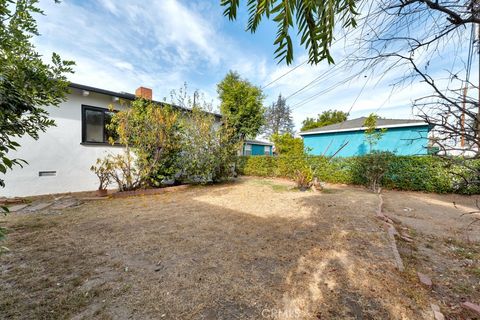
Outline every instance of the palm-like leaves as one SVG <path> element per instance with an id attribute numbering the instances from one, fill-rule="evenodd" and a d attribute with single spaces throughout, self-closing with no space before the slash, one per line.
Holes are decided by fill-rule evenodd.
<path id="1" fill-rule="evenodd" d="M 289 65 L 293 60 L 293 46 L 291 37 L 289 33 L 292 28 L 297 27 L 301 45 L 309 52 L 309 62 L 314 65 L 325 59 L 330 63 L 334 62 L 329 50 L 334 38 L 333 33 L 336 23 L 340 23 L 343 27 L 356 26 L 355 16 L 357 15 L 355 0 L 247 0 L 247 5 L 249 16 L 247 31 L 254 33 L 257 29 L 263 17 L 272 18 L 277 25 L 277 32 L 274 44 L 276 46 L 275 57 L 280 62 L 285 61 Z M 240 4 L 240 0 L 221 0 L 221 5 L 225 7 L 224 15 L 231 20 L 235 20 L 237 16 L 237 10 Z"/>

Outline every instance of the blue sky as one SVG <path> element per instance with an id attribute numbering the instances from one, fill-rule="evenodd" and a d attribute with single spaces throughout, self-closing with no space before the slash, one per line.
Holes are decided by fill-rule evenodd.
<path id="1" fill-rule="evenodd" d="M 276 32 L 274 24 L 265 20 L 255 35 L 244 31 L 247 20 L 245 9 L 240 10 L 238 21 L 231 22 L 223 16 L 218 0 L 207 1 L 155 0 L 134 1 L 122 0 L 65 0 L 58 5 L 52 0 L 41 0 L 40 5 L 47 15 L 38 18 L 41 36 L 33 40 L 39 51 L 48 58 L 53 50 L 65 58 L 76 61 L 75 74 L 70 77 L 71 81 L 117 91 L 133 92 L 138 86 L 145 86 L 153 89 L 155 99 L 161 100 L 169 95 L 170 90 L 181 88 L 186 81 L 190 90 L 198 89 L 217 106 L 216 85 L 229 70 L 235 70 L 256 85 L 263 86 L 306 59 L 305 51 L 301 47 L 295 46 L 295 61 L 291 67 L 274 60 L 273 40 Z M 351 118 L 366 115 L 377 110 L 381 116 L 399 118 L 412 118 L 411 100 L 426 94 L 429 89 L 418 81 L 402 88 L 389 98 L 395 74 L 380 74 L 361 76 L 348 82 L 342 81 L 352 74 L 352 68 L 331 68 L 325 61 L 316 66 L 303 65 L 265 89 L 266 104 L 271 104 L 279 94 L 289 96 L 324 72 L 326 76 L 316 84 L 290 98 L 288 102 L 293 108 L 293 116 L 297 131 L 306 116 L 312 117 L 330 108 L 335 108 L 346 111 L 352 107 Z M 338 34 L 341 39 L 333 48 L 334 57 L 338 62 L 347 54 L 354 37 L 354 32 L 351 37 Z M 342 84 L 321 95 L 326 89 L 338 83 Z M 446 61 L 450 63 L 448 55 Z"/>

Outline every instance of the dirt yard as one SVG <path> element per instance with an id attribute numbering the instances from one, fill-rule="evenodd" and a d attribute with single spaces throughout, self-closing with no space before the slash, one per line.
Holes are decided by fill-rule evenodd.
<path id="1" fill-rule="evenodd" d="M 399 272 L 382 222 L 375 217 L 379 197 L 361 188 L 329 185 L 323 192 L 301 192 L 293 190 L 290 182 L 279 180 L 242 178 L 234 183 L 212 186 L 200 186 L 160 195 L 90 201 L 78 207 L 59 210 L 45 210 L 35 213 L 12 213 L 0 221 L 10 231 L 4 244 L 10 250 L 0 255 L 0 318 L 39 319 L 374 319 L 433 319 L 430 303 L 437 303 L 446 315 L 454 319 L 468 319 L 469 314 L 455 307 L 464 299 L 480 304 L 480 250 L 475 243 L 467 243 L 462 229 L 465 221 L 454 218 L 445 223 L 436 222 L 437 213 L 443 219 L 445 210 L 457 214 L 447 204 L 452 199 L 422 194 L 394 192 L 385 193 L 385 211 L 414 239 L 413 243 L 400 243 L 400 250 L 406 264 L 406 271 Z M 434 282 L 434 291 L 422 286 L 415 275 L 415 269 L 431 274 Z M 442 287 L 454 277 L 460 278 L 461 287 L 451 289 Z M 472 226 L 468 240 L 473 241 L 478 230 Z M 458 202 L 466 207 L 470 198 L 463 197 Z"/>

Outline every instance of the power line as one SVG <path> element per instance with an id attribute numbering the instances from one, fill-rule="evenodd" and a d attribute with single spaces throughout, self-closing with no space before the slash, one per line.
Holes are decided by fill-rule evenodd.
<path id="1" fill-rule="evenodd" d="M 267 84 L 261 87 L 261 89 L 264 89 L 282 78 L 305 64 L 310 60 L 307 59 L 301 63 L 278 77 L 271 81 Z M 343 39 L 346 38 L 347 34 L 345 33 L 343 36 L 333 42 L 331 45 L 332 46 L 334 45 Z"/>
<path id="2" fill-rule="evenodd" d="M 336 68 L 338 68 L 345 60 L 345 58 L 341 60 L 342 61 L 338 64 L 336 64 L 332 67 L 328 69 L 313 80 L 307 84 L 303 87 L 294 92 L 286 97 L 285 99 L 288 99 L 294 96 L 320 80 L 323 77 Z"/>
<path id="3" fill-rule="evenodd" d="M 350 107 L 348 113 L 347 111 L 347 115 L 351 115 L 350 114 L 357 101 L 363 92 L 367 84 L 370 79 L 368 77 L 361 89 Z M 330 140 L 330 142 L 324 152 L 323 155 L 325 155 L 333 142 L 335 140 L 336 136 L 334 136 L 333 139 Z M 344 123 L 343 121 L 340 125 L 339 130 L 343 128 Z M 337 153 L 336 151 L 335 155 Z"/>
<path id="4" fill-rule="evenodd" d="M 280 76 L 270 82 L 264 86 L 261 87 L 261 89 L 264 89 L 282 78 L 292 72 L 298 68 L 302 66 L 308 62 L 308 59 L 306 60 L 300 64 L 296 66 Z"/>
<path id="5" fill-rule="evenodd" d="M 351 75 L 341 81 L 337 82 L 331 86 L 318 92 L 307 98 L 299 102 L 292 107 L 292 110 L 296 109 L 312 101 L 317 97 L 333 90 L 356 77 L 358 77 L 361 72 L 360 72 L 353 75 Z"/>

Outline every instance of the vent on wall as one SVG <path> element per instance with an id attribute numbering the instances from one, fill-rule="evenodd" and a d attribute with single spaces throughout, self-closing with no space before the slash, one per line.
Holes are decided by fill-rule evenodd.
<path id="1" fill-rule="evenodd" d="M 54 176 L 56 176 L 56 171 L 39 171 L 39 177 Z"/>

